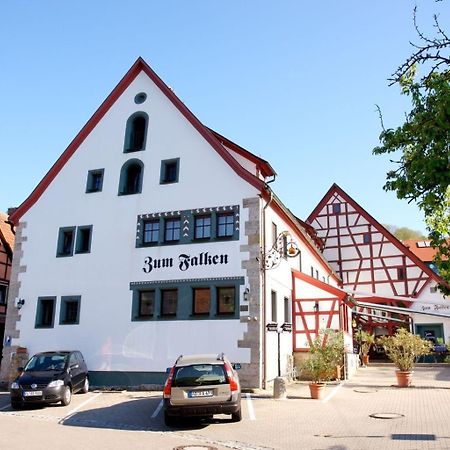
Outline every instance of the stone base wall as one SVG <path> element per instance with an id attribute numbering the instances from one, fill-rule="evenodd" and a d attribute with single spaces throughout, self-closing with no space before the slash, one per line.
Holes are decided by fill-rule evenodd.
<path id="1" fill-rule="evenodd" d="M 248 244 L 240 247 L 241 252 L 248 252 L 249 256 L 247 260 L 242 260 L 242 268 L 246 270 L 248 282 L 249 296 L 248 305 L 241 305 L 241 322 L 247 323 L 247 330 L 244 334 L 243 339 L 237 342 L 240 348 L 249 348 L 251 353 L 251 362 L 248 364 L 243 364 L 239 372 L 239 376 L 242 387 L 251 388 L 260 388 L 262 385 L 263 374 L 262 369 L 262 332 L 261 328 L 262 320 L 262 313 L 261 302 L 262 294 L 261 290 L 260 251 L 260 232 L 261 228 L 260 217 L 260 197 L 243 199 L 243 207 L 248 209 L 249 217 L 247 222 L 245 222 L 245 234 L 248 239 Z"/>
<path id="2" fill-rule="evenodd" d="M 15 304 L 15 299 L 19 297 L 20 284 L 19 277 L 20 273 L 25 272 L 27 267 L 19 265 L 22 257 L 23 257 L 22 244 L 27 238 L 23 236 L 23 232 L 26 227 L 26 223 L 20 223 L 16 228 L 15 243 L 13 256 L 11 277 L 10 281 L 7 308 L 7 312 L 5 324 L 5 344 L 3 348 L 3 355 L 0 370 L 0 383 L 4 384 L 10 382 L 10 374 L 12 362 L 16 353 L 17 347 L 6 342 L 8 337 L 9 342 L 20 337 L 20 332 L 17 325 L 20 320 L 20 311 Z M 28 307 L 26 301 L 24 307 Z"/>

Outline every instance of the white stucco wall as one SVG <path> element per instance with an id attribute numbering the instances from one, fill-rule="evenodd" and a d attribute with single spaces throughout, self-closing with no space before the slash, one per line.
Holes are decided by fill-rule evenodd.
<path id="1" fill-rule="evenodd" d="M 26 267 L 26 272 L 20 274 L 20 297 L 26 299 L 26 306 L 21 310 L 20 337 L 13 344 L 27 347 L 30 353 L 58 348 L 78 348 L 84 353 L 90 370 L 164 371 L 180 353 L 211 353 L 225 351 L 233 361 L 249 362 L 250 349 L 238 348 L 237 341 L 242 338 L 248 325 L 237 320 L 172 321 L 132 322 L 130 282 L 178 279 L 245 276 L 240 262 L 249 255 L 240 251 L 240 245 L 248 243 L 242 227 L 238 241 L 142 248 L 135 248 L 136 220 L 139 214 L 239 204 L 242 225 L 247 219 L 247 212 L 242 206 L 242 199 L 256 196 L 256 189 L 240 178 L 168 100 L 145 74 L 140 73 L 81 145 L 36 203 L 20 220 L 25 223 L 22 265 Z M 229 264 L 180 272 L 177 268 L 145 274 L 142 269 L 145 256 L 176 258 L 179 253 L 197 254 L 205 251 L 229 255 Z M 59 227 L 93 225 L 91 253 L 56 258 Z M 123 153 L 126 120 L 136 111 L 144 111 L 150 117 L 145 151 Z M 125 161 L 138 157 L 144 164 L 142 194 L 118 196 L 120 170 Z M 54 329 L 38 329 L 34 328 L 37 298 L 45 296 L 57 296 Z M 80 321 L 78 325 L 59 325 L 61 295 L 81 295 Z M 180 157 L 179 183 L 159 185 L 161 160 Z M 88 170 L 104 169 L 103 191 L 96 193 L 85 194 Z M 148 97 L 143 105 L 136 105 L 133 100 L 138 92 L 146 92 Z M 238 295 L 241 300 L 245 284 Z"/>

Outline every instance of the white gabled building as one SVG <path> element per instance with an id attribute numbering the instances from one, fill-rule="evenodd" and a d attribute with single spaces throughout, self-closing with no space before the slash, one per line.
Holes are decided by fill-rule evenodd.
<path id="1" fill-rule="evenodd" d="M 27 348 L 29 354 L 50 349 L 80 349 L 86 358 L 93 385 L 120 385 L 159 384 L 165 380 L 165 371 L 180 354 L 225 352 L 231 360 L 242 363 L 240 375 L 243 385 L 258 387 L 291 369 L 293 351 L 303 352 L 320 328 L 330 327 L 344 330 L 350 343 L 350 314 L 337 277 L 323 257 L 309 227 L 291 214 L 274 195 L 267 183 L 274 179 L 275 173 L 269 164 L 203 125 L 173 93 L 142 59 L 138 59 L 31 194 L 10 218 L 17 228 L 6 331 L 12 345 L 4 349 L 1 378 L 6 379 L 11 354 L 20 346 Z M 288 324 L 293 321 L 293 333 L 287 324 L 281 334 L 268 330 L 267 323 Z M 325 307 L 322 312 L 316 310 L 315 305 L 323 299 Z M 25 301 L 20 310 L 14 307 L 18 298 Z M 302 309 L 298 306 L 300 298 L 310 303 Z"/>

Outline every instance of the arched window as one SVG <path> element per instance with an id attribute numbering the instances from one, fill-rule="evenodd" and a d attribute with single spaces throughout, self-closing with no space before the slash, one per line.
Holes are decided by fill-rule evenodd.
<path id="1" fill-rule="evenodd" d="M 129 117 L 126 127 L 124 146 L 124 153 L 131 152 L 140 151 L 145 149 L 147 131 L 148 123 L 148 115 L 143 112 L 138 112 Z"/>
<path id="2" fill-rule="evenodd" d="M 144 168 L 143 163 L 137 159 L 133 159 L 126 162 L 122 167 L 120 175 L 119 188 L 119 195 L 128 195 L 133 194 L 140 193 L 142 189 L 143 169 Z"/>

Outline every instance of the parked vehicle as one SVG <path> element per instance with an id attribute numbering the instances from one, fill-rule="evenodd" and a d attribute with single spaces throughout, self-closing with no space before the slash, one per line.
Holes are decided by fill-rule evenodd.
<path id="1" fill-rule="evenodd" d="M 172 368 L 168 369 L 169 374 L 163 390 L 164 408 L 164 419 L 167 426 L 174 425 L 179 417 L 211 417 L 215 414 L 231 414 L 232 421 L 241 421 L 241 390 L 238 375 L 236 370 L 240 368 L 239 364 L 233 364 L 222 354 L 218 355 L 181 355 L 176 361 Z"/>
<path id="2" fill-rule="evenodd" d="M 84 393 L 88 392 L 89 388 L 88 368 L 80 351 L 51 351 L 36 354 L 29 360 L 24 368 L 19 368 L 20 375 L 12 382 L 10 389 L 10 397 L 11 405 L 14 409 L 18 409 L 26 404 L 48 404 L 60 402 L 67 407 L 71 401 L 72 394 L 80 391 Z"/>

